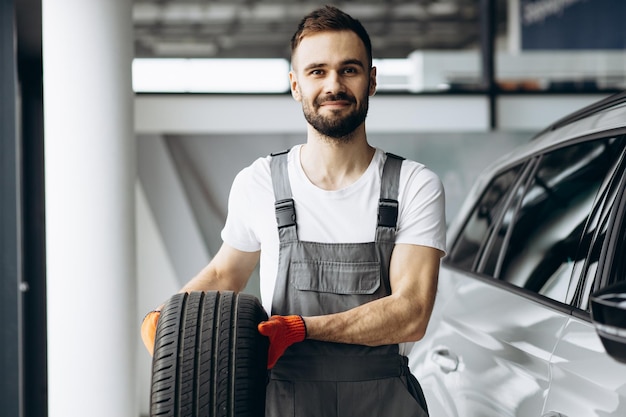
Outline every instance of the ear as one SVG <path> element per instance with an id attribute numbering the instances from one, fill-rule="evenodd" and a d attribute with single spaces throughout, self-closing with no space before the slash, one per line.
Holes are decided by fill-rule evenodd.
<path id="1" fill-rule="evenodd" d="M 298 83 L 297 78 L 294 72 L 290 70 L 289 74 L 290 84 L 291 93 L 293 98 L 297 101 L 301 101 L 301 95 L 299 91 Z"/>
<path id="2" fill-rule="evenodd" d="M 375 94 L 377 85 L 376 76 L 377 71 L 376 67 L 372 67 L 370 71 L 369 90 L 369 96 L 373 96 Z"/>

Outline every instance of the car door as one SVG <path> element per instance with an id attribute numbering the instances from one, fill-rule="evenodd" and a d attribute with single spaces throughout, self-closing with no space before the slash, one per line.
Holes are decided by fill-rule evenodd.
<path id="1" fill-rule="evenodd" d="M 545 416 L 626 416 L 626 364 L 616 361 L 607 354 L 591 322 L 589 307 L 589 301 L 591 293 L 626 279 L 626 247 L 625 190 L 626 176 L 624 172 L 625 158 L 623 150 L 622 155 L 614 174 L 609 178 L 604 186 L 586 229 L 585 235 L 590 237 L 590 246 L 582 248 L 583 255 L 576 263 L 575 269 L 579 271 L 577 283 L 571 288 L 570 295 L 571 301 L 576 307 L 557 344 L 551 362 L 551 382 L 543 412 Z"/>
<path id="2" fill-rule="evenodd" d="M 463 232 L 456 240 L 453 251 L 444 261 L 440 273 L 437 298 L 425 336 L 410 353 L 410 367 L 423 386 L 431 416 L 453 417 L 477 415 L 495 415 L 497 411 L 481 413 L 481 408 L 488 408 L 492 399 L 478 390 L 466 389 L 471 380 L 475 380 L 489 368 L 494 369 L 489 349 L 499 343 L 488 335 L 489 340 L 484 342 L 482 334 L 490 335 L 488 330 L 479 331 L 474 323 L 479 322 L 479 327 L 492 321 L 478 316 L 483 310 L 468 306 L 463 310 L 464 301 L 480 303 L 483 299 L 481 287 L 488 291 L 492 290 L 492 284 L 481 280 L 474 270 L 481 248 L 489 235 L 494 222 L 507 204 L 510 189 L 518 184 L 525 168 L 525 163 L 519 163 L 492 179 L 466 220 Z M 479 298 L 463 296 L 468 292 L 466 288 L 473 286 Z M 486 296 L 488 300 L 501 298 Z M 496 382 L 491 384 L 487 387 L 498 386 Z M 477 336 L 472 337 L 471 332 Z"/>
<path id="3" fill-rule="evenodd" d="M 450 299 L 443 311 L 439 329 L 426 361 L 431 370 L 430 374 L 440 382 L 439 397 L 447 402 L 445 414 L 433 413 L 431 414 L 465 417 L 476 417 L 538 415 L 542 407 L 549 385 L 549 361 L 556 342 L 556 335 L 561 333 L 567 321 L 568 313 L 549 309 L 508 289 L 477 279 L 468 280 L 466 276 L 457 275 L 453 280 L 458 282 L 454 298 Z"/>
<path id="4" fill-rule="evenodd" d="M 439 415 L 471 417 L 508 416 L 540 416 L 551 385 L 550 362 L 560 336 L 565 332 L 570 321 L 572 308 L 566 300 L 582 233 L 598 191 L 615 157 L 610 141 L 580 142 L 538 155 L 499 174 L 491 181 L 466 222 L 442 268 L 440 294 L 430 332 L 416 360 L 415 371 L 427 387 L 427 400 Z"/>

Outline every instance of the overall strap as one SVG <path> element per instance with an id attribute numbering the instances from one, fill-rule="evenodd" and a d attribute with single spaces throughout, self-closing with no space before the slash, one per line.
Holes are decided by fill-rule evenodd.
<path id="1" fill-rule="evenodd" d="M 378 218 L 376 238 L 377 241 L 385 240 L 394 242 L 398 215 L 398 206 L 399 180 L 402 162 L 405 159 L 391 153 L 386 153 L 386 159 L 383 168 L 379 203 L 378 208 Z"/>
<path id="2" fill-rule="evenodd" d="M 297 240 L 295 204 L 293 198 L 288 173 L 288 157 L 289 149 L 281 152 L 271 154 L 270 166 L 275 198 L 275 214 L 281 242 L 292 240 Z"/>

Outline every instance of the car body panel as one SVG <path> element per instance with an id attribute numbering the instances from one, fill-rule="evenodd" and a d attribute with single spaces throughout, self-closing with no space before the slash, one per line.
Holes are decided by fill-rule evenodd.
<path id="1" fill-rule="evenodd" d="M 551 411 L 570 417 L 581 416 L 626 416 L 626 364 L 620 363 L 608 356 L 591 322 L 577 318 L 571 317 L 554 352 L 551 372 L 552 376 L 551 385 L 544 409 L 544 413 Z"/>
<path id="2" fill-rule="evenodd" d="M 550 371 L 549 362 L 557 340 L 556 336 L 563 331 L 568 319 L 568 314 L 555 310 L 547 309 L 541 304 L 479 279 L 474 279 L 443 267 L 441 280 L 447 288 L 454 287 L 451 297 L 441 301 L 433 325 L 437 329 L 427 335 L 411 357 L 413 370 L 419 376 L 420 382 L 428 387 L 425 391 L 429 407 L 438 409 L 437 416 L 492 417 L 527 415 L 540 415 L 550 383 Z M 457 369 L 451 370 L 445 360 L 458 361 Z"/>

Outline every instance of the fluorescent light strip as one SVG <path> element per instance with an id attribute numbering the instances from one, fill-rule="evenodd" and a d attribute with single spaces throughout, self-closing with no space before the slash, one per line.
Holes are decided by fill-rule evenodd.
<path id="1" fill-rule="evenodd" d="M 133 60 L 132 76 L 133 88 L 135 92 L 172 92 L 195 93 L 211 92 L 216 93 L 280 93 L 289 91 L 288 73 L 290 68 L 287 60 L 281 59 L 142 59 L 138 58 Z"/>

